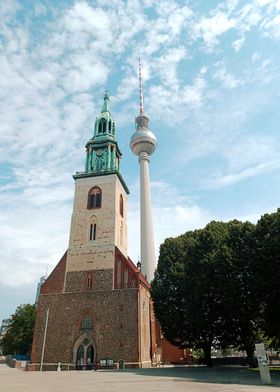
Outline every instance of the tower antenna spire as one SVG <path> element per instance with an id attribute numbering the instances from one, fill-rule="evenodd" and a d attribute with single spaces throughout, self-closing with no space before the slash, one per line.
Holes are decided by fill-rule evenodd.
<path id="1" fill-rule="evenodd" d="M 140 114 L 144 114 L 144 106 L 143 89 L 142 82 L 141 65 L 141 60 L 139 57 L 139 79 L 140 95 Z"/>

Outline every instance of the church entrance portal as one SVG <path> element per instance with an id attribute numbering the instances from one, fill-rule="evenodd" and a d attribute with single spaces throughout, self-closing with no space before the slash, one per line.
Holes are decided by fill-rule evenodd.
<path id="1" fill-rule="evenodd" d="M 94 365 L 94 354 L 95 354 L 93 345 L 90 342 L 88 338 L 84 338 L 83 340 L 78 347 L 76 351 L 76 369 L 79 370 L 92 370 Z"/>

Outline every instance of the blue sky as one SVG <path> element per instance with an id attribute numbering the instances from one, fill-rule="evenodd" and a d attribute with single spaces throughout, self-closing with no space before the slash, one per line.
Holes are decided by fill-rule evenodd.
<path id="1" fill-rule="evenodd" d="M 129 254 L 135 262 L 139 254 L 139 168 L 137 159 L 129 149 L 129 139 L 134 130 L 134 120 L 139 110 L 138 77 L 138 57 L 142 58 L 145 110 L 150 119 L 150 126 L 158 140 L 158 147 L 150 162 L 156 249 L 166 237 L 178 235 L 188 230 L 202 227 L 211 220 L 228 220 L 234 218 L 256 222 L 263 213 L 275 211 L 280 205 L 279 109 L 280 87 L 280 0 L 166 1 L 155 0 L 39 1 L 9 0 L 0 4 L 0 95 L 0 157 L 1 163 L 0 186 L 1 213 L 0 218 L 0 319 L 9 316 L 19 304 L 34 301 L 37 283 L 40 277 L 51 270 L 67 248 L 74 191 L 73 173 L 84 168 L 84 146 L 93 133 L 94 121 L 102 106 L 104 91 L 109 89 L 111 110 L 116 122 L 119 145 L 123 155 L 121 171 L 131 192 L 129 199 Z"/>

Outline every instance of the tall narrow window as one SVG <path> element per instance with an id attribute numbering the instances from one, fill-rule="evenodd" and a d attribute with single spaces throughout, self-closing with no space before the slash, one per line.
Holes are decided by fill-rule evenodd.
<path id="1" fill-rule="evenodd" d="M 88 198 L 88 209 L 90 209 L 101 208 L 102 202 L 102 192 L 100 188 L 98 187 L 94 187 L 89 191 Z"/>
<path id="2" fill-rule="evenodd" d="M 119 206 L 119 211 L 121 216 L 123 217 L 123 197 L 124 196 L 120 195 Z"/>
<path id="3" fill-rule="evenodd" d="M 90 224 L 90 240 L 96 240 L 96 230 L 97 226 L 95 222 L 94 224 Z"/>
<path id="4" fill-rule="evenodd" d="M 93 279 L 91 276 L 87 278 L 87 288 L 88 290 L 92 290 L 93 284 Z"/>
<path id="5" fill-rule="evenodd" d="M 121 282 L 122 268 L 122 264 L 121 260 L 118 260 L 117 267 L 117 288 L 121 288 Z"/>
<path id="6" fill-rule="evenodd" d="M 98 130 L 99 134 L 107 132 L 106 131 L 106 120 L 103 118 L 102 118 L 99 123 Z"/>
<path id="7" fill-rule="evenodd" d="M 123 246 L 123 224 L 121 221 L 120 228 L 120 245 Z"/>
<path id="8" fill-rule="evenodd" d="M 126 268 L 124 272 L 124 287 L 127 288 L 128 286 L 128 269 Z"/>

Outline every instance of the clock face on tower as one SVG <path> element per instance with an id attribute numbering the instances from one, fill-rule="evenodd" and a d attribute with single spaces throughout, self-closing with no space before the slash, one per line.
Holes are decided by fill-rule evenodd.
<path id="1" fill-rule="evenodd" d="M 96 151 L 96 155 L 98 156 L 102 156 L 104 151 L 101 149 L 100 149 Z"/>

